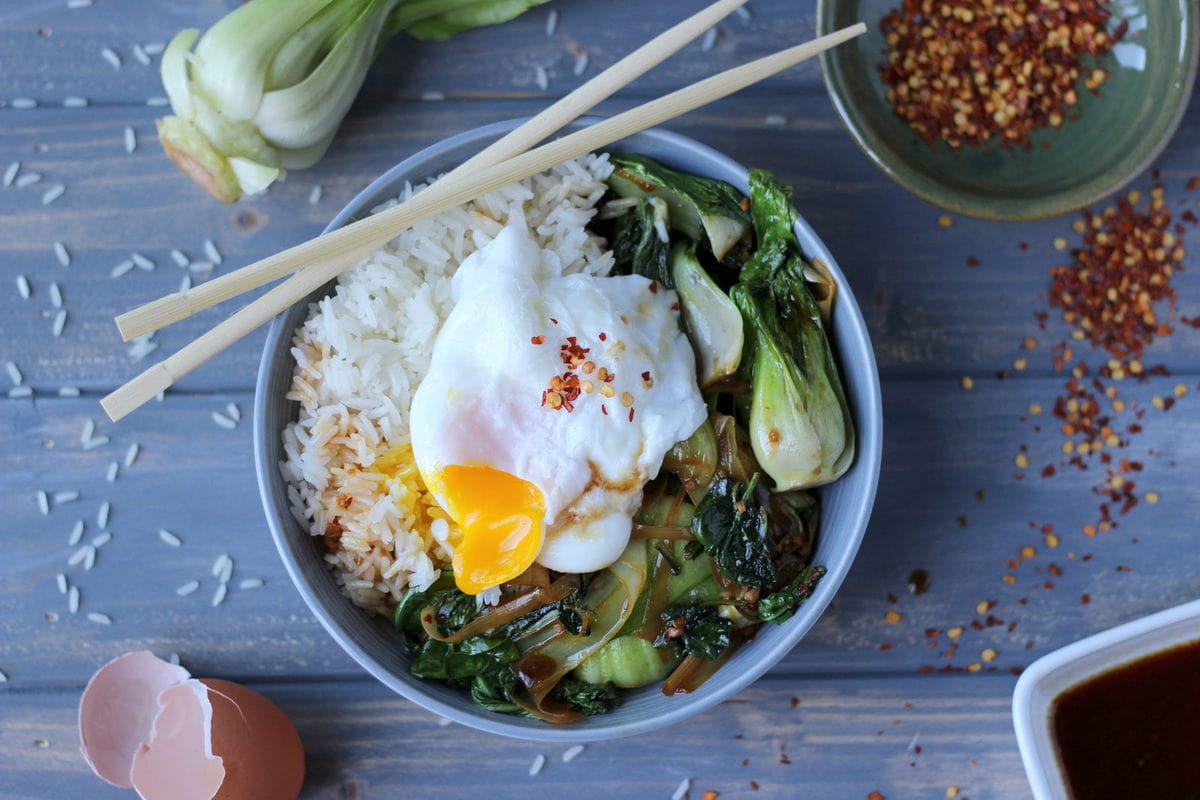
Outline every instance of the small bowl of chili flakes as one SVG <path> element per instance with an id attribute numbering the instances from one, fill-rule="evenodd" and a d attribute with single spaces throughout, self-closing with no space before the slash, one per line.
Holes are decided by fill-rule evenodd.
<path id="1" fill-rule="evenodd" d="M 858 145 L 885 173 L 915 194 L 946 209 L 971 216 L 1010 220 L 1043 218 L 1077 210 L 1115 192 L 1147 168 L 1167 144 L 1184 114 L 1196 78 L 1200 11 L 1192 0 L 818 0 L 817 28 L 823 34 L 860 20 L 868 24 L 868 34 L 821 55 L 825 80 L 837 110 Z"/>

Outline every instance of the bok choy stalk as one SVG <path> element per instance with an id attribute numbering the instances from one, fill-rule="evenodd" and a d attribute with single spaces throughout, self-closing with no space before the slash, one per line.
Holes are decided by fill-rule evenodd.
<path id="1" fill-rule="evenodd" d="M 196 28 L 180 31 L 163 53 L 161 73 L 174 115 L 157 120 L 160 141 L 171 160 L 198 184 L 226 203 L 264 190 L 288 170 L 313 166 L 323 155 L 360 88 L 369 67 L 389 38 L 403 31 L 419 38 L 442 39 L 467 28 L 504 22 L 547 0 L 251 0 L 225 16 L 202 36 Z"/>
<path id="2" fill-rule="evenodd" d="M 749 414 L 749 430 L 753 451 L 762 469 L 774 480 L 779 491 L 827 484 L 844 474 L 854 457 L 854 428 L 820 309 L 806 284 L 806 264 L 793 231 L 795 212 L 786 191 L 762 170 L 750 170 L 751 205 L 758 246 L 730 293 L 746 324 L 749 354 L 742 362 L 751 366 L 752 390 Z"/>

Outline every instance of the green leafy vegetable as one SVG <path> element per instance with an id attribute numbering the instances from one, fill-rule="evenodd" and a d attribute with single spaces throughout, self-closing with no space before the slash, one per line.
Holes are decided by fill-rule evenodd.
<path id="1" fill-rule="evenodd" d="M 680 173 L 644 156 L 622 154 L 609 156 L 615 168 L 607 183 L 621 197 L 658 197 L 665 201 L 669 209 L 669 225 L 695 241 L 706 241 L 718 261 L 746 234 L 751 219 L 743 207 L 744 199 L 736 189 L 725 182 Z"/>
<path id="2" fill-rule="evenodd" d="M 354 99 L 371 64 L 389 38 L 405 30 L 415 37 L 441 39 L 467 28 L 506 21 L 547 0 L 251 0 L 230 12 L 201 36 L 198 29 L 186 29 L 177 34 L 163 53 L 161 73 L 174 115 L 158 120 L 159 138 L 169 156 L 183 172 L 223 202 L 234 202 L 245 194 L 260 193 L 289 170 L 310 167 L 322 157 Z"/>
<path id="3" fill-rule="evenodd" d="M 732 622 L 720 616 L 715 607 L 702 605 L 673 606 L 662 615 L 664 626 L 654 643 L 655 647 L 674 646 L 678 654 L 691 656 L 708 661 L 714 661 L 721 657 L 731 645 Z"/>
<path id="4" fill-rule="evenodd" d="M 798 576 L 779 590 L 761 599 L 758 605 L 758 615 L 764 621 L 779 624 L 787 621 L 794 613 L 810 596 L 821 579 L 826 573 L 826 568 L 822 566 L 812 566 L 802 570 Z"/>
<path id="5" fill-rule="evenodd" d="M 638 199 L 637 204 L 616 220 L 611 242 L 614 260 L 614 271 L 640 275 L 664 284 L 669 288 L 673 287 L 672 275 L 668 260 L 669 244 L 666 222 L 668 211 L 665 203 L 658 198 Z"/>
<path id="6" fill-rule="evenodd" d="M 687 334 L 696 354 L 700 385 L 706 386 L 737 371 L 741 359 L 744 341 L 743 323 L 740 311 L 725 292 L 717 286 L 697 257 L 695 244 L 685 244 L 681 242 L 672 247 L 670 258 L 672 282 L 679 295 Z"/>
<path id="7" fill-rule="evenodd" d="M 574 710 L 584 715 L 594 715 L 608 712 L 619 705 L 620 698 L 615 686 L 610 683 L 591 684 L 568 675 L 559 682 L 549 696 L 551 700 L 567 704 Z"/>
<path id="8" fill-rule="evenodd" d="M 749 413 L 749 433 L 757 461 L 781 490 L 809 487 L 829 483 L 844 474 L 854 457 L 854 428 L 820 310 L 805 284 L 805 264 L 792 229 L 795 213 L 785 191 L 764 172 L 751 169 L 751 198 L 759 246 L 730 293 L 750 331 L 752 392 Z"/>
<path id="9" fill-rule="evenodd" d="M 758 477 L 757 473 L 748 484 L 742 484 L 726 476 L 713 482 L 707 494 L 699 504 L 692 522 L 692 531 L 725 577 L 732 581 L 752 587 L 768 586 L 775 581 L 775 569 L 772 561 L 768 536 L 767 512 L 756 496 L 755 490 Z"/>

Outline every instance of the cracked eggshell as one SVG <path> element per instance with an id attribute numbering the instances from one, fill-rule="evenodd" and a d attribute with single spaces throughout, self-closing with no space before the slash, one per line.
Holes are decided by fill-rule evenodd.
<path id="1" fill-rule="evenodd" d="M 81 697 L 79 712 L 81 750 L 85 760 L 97 775 L 114 786 L 132 788 L 131 771 L 136 752 L 150 737 L 154 721 L 159 712 L 158 696 L 165 690 L 190 679 L 190 674 L 182 668 L 159 659 L 146 650 L 125 654 L 104 665 L 90 680 Z"/>
<path id="2" fill-rule="evenodd" d="M 224 760 L 226 776 L 215 800 L 296 800 L 303 783 L 305 769 L 303 745 L 291 721 L 274 703 L 259 693 L 238 684 L 218 679 L 201 679 L 209 689 L 208 698 L 212 706 L 212 752 Z"/>
<path id="3" fill-rule="evenodd" d="M 131 771 L 131 783 L 143 800 L 213 800 L 227 776 L 222 759 L 212 753 L 213 712 L 207 687 L 198 680 L 193 679 L 162 691 L 157 700 L 159 711 L 154 720 L 152 732 L 134 756 Z"/>

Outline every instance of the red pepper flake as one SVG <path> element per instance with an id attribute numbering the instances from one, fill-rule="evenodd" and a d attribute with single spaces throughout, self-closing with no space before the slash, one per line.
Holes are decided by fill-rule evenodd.
<path id="1" fill-rule="evenodd" d="M 607 417 L 608 413 L 606 406 L 602 404 L 601 406 L 602 414 L 606 415 Z"/>
<path id="2" fill-rule="evenodd" d="M 1089 604 L 1091 600 L 1090 595 L 1086 593 L 1081 595 L 1081 603 L 1085 605 Z"/>
<path id="3" fill-rule="evenodd" d="M 607 339 L 607 334 L 604 332 L 600 332 L 598 335 L 599 340 L 602 341 L 606 341 Z"/>
<path id="4" fill-rule="evenodd" d="M 670 306 L 670 310 L 675 311 L 679 311 L 680 309 L 680 305 L 677 301 Z"/>
<path id="5" fill-rule="evenodd" d="M 651 280 L 649 286 L 649 291 L 653 294 L 657 294 L 658 290 L 658 285 L 657 281 Z"/>
<path id="6" fill-rule="evenodd" d="M 754 791 L 758 791 L 760 787 L 757 781 L 753 780 L 748 781 L 750 788 Z"/>
<path id="7" fill-rule="evenodd" d="M 537 335 L 530 338 L 533 345 L 543 345 L 547 338 L 543 335 Z"/>
<path id="8" fill-rule="evenodd" d="M 795 708 L 801 704 L 801 698 L 793 696 L 790 701 L 791 708 Z"/>
<path id="9" fill-rule="evenodd" d="M 1196 176 L 1192 176 L 1188 181 L 1186 185 L 1186 189 L 1190 192 L 1193 192 L 1200 188 L 1200 177 Z"/>
<path id="10" fill-rule="evenodd" d="M 550 322 L 558 326 L 559 322 L 556 318 L 550 318 Z"/>
<path id="11" fill-rule="evenodd" d="M 633 422 L 634 417 L 635 413 L 635 409 L 630 407 L 628 417 L 629 422 Z"/>
<path id="12" fill-rule="evenodd" d="M 977 257 L 973 256 L 968 256 L 966 260 L 966 265 L 969 267 L 977 267 L 980 265 L 980 261 Z"/>

